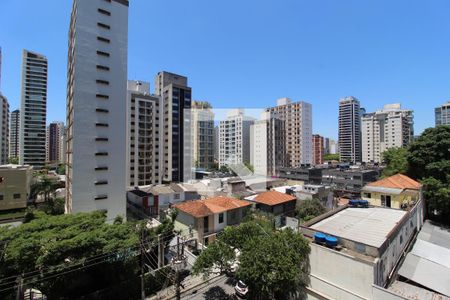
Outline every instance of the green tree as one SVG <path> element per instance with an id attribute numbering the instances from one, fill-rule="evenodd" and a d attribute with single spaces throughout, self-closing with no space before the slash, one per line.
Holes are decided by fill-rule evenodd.
<path id="1" fill-rule="evenodd" d="M 382 153 L 382 157 L 384 162 L 387 166 L 383 169 L 382 176 L 387 177 L 394 175 L 398 173 L 406 174 L 408 171 L 408 150 L 405 148 L 399 148 L 391 148 Z"/>
<path id="2" fill-rule="evenodd" d="M 340 159 L 339 154 L 325 154 L 323 157 L 324 161 L 333 161 L 331 160 L 339 161 Z"/>
<path id="3" fill-rule="evenodd" d="M 31 189 L 32 193 L 32 197 L 42 196 L 44 198 L 44 202 L 48 202 L 50 200 L 49 199 L 53 198 L 57 188 L 58 188 L 58 184 L 55 179 L 52 179 L 45 175 L 37 178 L 36 182 L 32 185 Z"/>
<path id="4" fill-rule="evenodd" d="M 318 216 L 326 212 L 326 208 L 322 205 L 318 199 L 312 198 L 314 199 L 310 199 L 302 201 L 301 201 L 296 210 L 297 216 L 297 218 L 301 221 L 305 222 L 310 220 L 317 216 Z"/>
<path id="5" fill-rule="evenodd" d="M 11 164 L 19 164 L 19 158 L 17 157 L 11 157 L 8 159 L 8 163 Z"/>
<path id="6" fill-rule="evenodd" d="M 160 234 L 169 235 L 173 233 L 171 219 L 167 219 L 162 225 L 148 230 L 143 223 L 117 222 L 113 224 L 106 224 L 106 212 L 80 213 L 81 214 L 51 216 L 39 211 L 34 211 L 33 216 L 27 223 L 17 227 L 0 227 L 0 245 L 2 245 L 0 254 L 0 281 L 9 278 L 13 278 L 12 283 L 2 287 L 2 289 L 15 285 L 16 276 L 24 273 L 24 286 L 39 289 L 51 299 L 78 299 L 84 297 L 90 299 L 139 299 L 139 249 L 140 245 L 139 238 L 142 233 L 150 253 L 157 251 L 156 235 Z M 12 289 L 0 292 L 0 299 L 14 299 L 16 290 Z M 150 265 L 151 261 L 147 258 L 145 263 Z M 145 230 L 141 233 L 138 229 Z"/>
<path id="7" fill-rule="evenodd" d="M 286 299 L 290 295 L 298 293 L 301 287 L 306 284 L 309 273 L 309 264 L 308 257 L 310 250 L 308 242 L 299 234 L 289 229 L 282 231 L 274 231 L 271 222 L 257 217 L 257 220 L 251 220 L 234 227 L 227 227 L 208 248 L 202 252 L 193 267 L 193 273 L 208 275 L 213 271 L 227 272 L 236 259 L 238 263 L 237 277 L 248 284 L 252 299 Z M 239 256 L 235 256 L 235 250 L 238 250 Z"/>

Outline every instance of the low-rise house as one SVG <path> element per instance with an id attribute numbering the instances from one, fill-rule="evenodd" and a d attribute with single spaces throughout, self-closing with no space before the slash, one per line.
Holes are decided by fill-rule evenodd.
<path id="1" fill-rule="evenodd" d="M 352 207 L 344 206 L 328 212 L 300 225 L 300 229 L 303 235 L 309 239 L 311 250 L 309 258 L 310 266 L 310 282 L 306 289 L 307 299 L 400 299 L 385 290 L 385 286 L 389 283 L 394 270 L 402 259 L 404 252 L 412 242 L 416 233 L 422 227 L 424 214 L 423 201 L 419 201 L 415 206 L 408 211 L 381 207 Z"/>
<path id="2" fill-rule="evenodd" d="M 143 188 L 143 190 L 152 194 L 158 202 L 158 206 L 160 210 L 166 210 L 171 206 L 178 203 L 182 202 L 186 200 L 200 199 L 200 196 L 192 185 L 178 184 L 173 183 L 168 185 L 161 184 L 161 185 L 152 186 L 147 190 Z"/>
<path id="3" fill-rule="evenodd" d="M 7 210 L 25 208 L 27 207 L 27 203 L 30 192 L 30 188 L 32 179 L 32 173 L 33 167 L 28 165 L 16 165 L 10 164 L 0 166 L 0 210 Z"/>
<path id="4" fill-rule="evenodd" d="M 137 214 L 141 217 L 150 216 L 155 216 L 159 214 L 158 197 L 156 197 L 152 194 L 139 189 L 133 189 L 135 190 L 128 191 L 126 195 L 128 207 Z"/>
<path id="5" fill-rule="evenodd" d="M 193 235 L 197 238 L 199 242 L 205 245 L 210 241 L 214 240 L 216 234 L 225 228 L 226 226 L 239 224 L 245 216 L 251 205 L 249 202 L 233 198 L 220 196 L 203 200 L 186 201 L 173 206 L 178 210 L 178 212 L 175 225 L 176 229 L 184 231 L 191 231 Z"/>
<path id="6" fill-rule="evenodd" d="M 405 175 L 401 174 L 397 174 L 371 183 L 370 183 L 363 187 L 362 192 L 362 198 L 369 201 L 370 205 L 406 209 L 412 206 L 421 199 L 421 184 Z"/>
<path id="7" fill-rule="evenodd" d="M 295 211 L 297 199 L 296 197 L 291 195 L 272 190 L 258 194 L 258 195 L 251 200 L 255 203 L 255 208 L 261 211 L 273 214 L 273 215 L 277 216 L 281 215 L 286 216 L 295 216 Z"/>

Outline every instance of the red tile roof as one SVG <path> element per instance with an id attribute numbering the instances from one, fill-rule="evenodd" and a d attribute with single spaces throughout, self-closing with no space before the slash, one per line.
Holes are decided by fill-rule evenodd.
<path id="1" fill-rule="evenodd" d="M 280 204 L 291 201 L 296 200 L 296 197 L 283 193 L 276 191 L 268 191 L 262 193 L 258 195 L 253 200 L 258 203 L 266 204 L 267 205 L 272 206 Z"/>
<path id="2" fill-rule="evenodd" d="M 173 206 L 180 210 L 197 218 L 203 217 L 231 210 L 238 208 L 246 207 L 251 205 L 249 202 L 233 198 L 220 196 L 201 200 L 187 201 Z"/>
<path id="3" fill-rule="evenodd" d="M 400 189 L 409 189 L 418 190 L 421 188 L 421 184 L 418 182 L 405 175 L 399 173 L 399 174 L 394 175 L 374 182 L 368 184 L 368 186 L 379 187 L 393 188 Z"/>

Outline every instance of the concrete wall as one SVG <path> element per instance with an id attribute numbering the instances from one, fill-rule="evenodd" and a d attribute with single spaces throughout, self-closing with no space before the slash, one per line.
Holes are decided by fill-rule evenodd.
<path id="1" fill-rule="evenodd" d="M 406 203 L 411 204 L 418 201 L 419 197 L 419 193 L 418 192 L 416 196 L 407 195 L 402 193 L 403 194 L 397 195 L 392 195 L 374 192 L 370 192 L 371 196 L 370 198 L 366 197 L 361 197 L 365 200 L 369 200 L 370 205 L 377 206 L 382 206 L 381 201 L 381 195 L 387 195 L 391 196 L 391 208 L 401 209 L 401 207 L 402 203 Z"/>
<path id="2" fill-rule="evenodd" d="M 30 191 L 31 180 L 32 176 L 31 172 L 31 167 L 27 169 L 21 169 L 5 168 L 1 167 L 0 170 L 0 177 L 4 178 L 0 185 L 0 195 L 3 199 L 0 200 L 0 210 L 4 210 L 21 208 L 25 208 L 27 205 L 27 201 Z M 18 198 L 13 197 L 15 194 Z"/>
<path id="3" fill-rule="evenodd" d="M 314 243 L 310 243 L 311 248 L 310 261 L 310 265 L 311 269 L 310 274 L 310 287 L 314 290 L 326 295 L 333 299 L 340 299 L 344 300 L 351 299 L 361 299 L 365 298 L 370 299 L 372 294 L 372 285 L 374 281 L 374 264 L 370 262 L 357 259 L 345 254 Z"/>
<path id="4" fill-rule="evenodd" d="M 214 224 L 214 231 L 217 232 L 223 230 L 227 225 L 227 212 L 223 212 L 223 222 L 221 223 L 219 223 L 219 215 L 221 214 L 216 214 L 213 216 Z"/>

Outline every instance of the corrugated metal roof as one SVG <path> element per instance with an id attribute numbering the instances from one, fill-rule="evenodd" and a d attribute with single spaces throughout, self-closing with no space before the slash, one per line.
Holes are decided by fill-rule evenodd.
<path id="1" fill-rule="evenodd" d="M 367 245 L 379 248 L 384 242 L 387 236 L 392 229 L 396 227 L 398 223 L 406 213 L 405 211 L 393 209 L 377 207 L 372 207 L 368 208 L 347 208 L 311 226 L 310 227 L 316 230 L 335 236 L 355 241 Z"/>
<path id="2" fill-rule="evenodd" d="M 400 268 L 398 274 L 408 279 L 429 289 L 450 297 L 450 233 L 449 229 L 430 223 L 432 222 L 426 221 L 423 226 L 411 251 L 406 257 L 404 262 Z"/>
<path id="3" fill-rule="evenodd" d="M 399 295 L 408 299 L 432 300 L 450 300 L 450 298 L 447 297 L 429 290 L 403 282 L 399 281 L 395 281 L 389 288 L 389 290 Z"/>
<path id="4" fill-rule="evenodd" d="M 446 296 L 450 296 L 450 269 L 444 266 L 415 255 L 410 252 L 406 257 L 404 262 L 398 273 L 400 275 L 423 286 L 442 294 Z"/>

